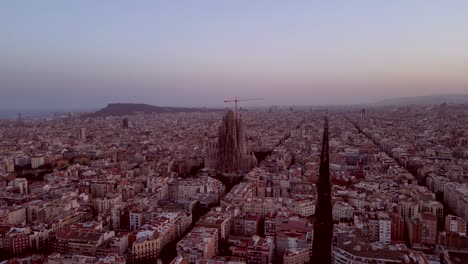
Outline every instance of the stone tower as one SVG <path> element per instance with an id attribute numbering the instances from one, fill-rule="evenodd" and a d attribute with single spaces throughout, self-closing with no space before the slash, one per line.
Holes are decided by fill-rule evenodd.
<path id="1" fill-rule="evenodd" d="M 243 125 L 242 118 L 237 116 L 233 111 L 228 111 L 224 117 L 222 123 L 219 128 L 218 143 L 218 154 L 217 171 L 223 174 L 239 174 L 243 172 L 248 172 L 252 167 L 256 165 L 256 160 L 254 156 L 249 153 L 246 136 Z"/>

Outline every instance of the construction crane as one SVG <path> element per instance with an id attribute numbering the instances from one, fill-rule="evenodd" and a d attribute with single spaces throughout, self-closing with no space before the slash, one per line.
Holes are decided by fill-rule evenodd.
<path id="1" fill-rule="evenodd" d="M 235 106 L 235 112 L 237 118 L 238 108 L 238 102 L 245 101 L 250 101 L 263 100 L 263 98 L 252 98 L 238 99 L 237 96 L 233 99 L 228 100 L 224 100 L 225 103 L 229 103 L 234 102 Z"/>

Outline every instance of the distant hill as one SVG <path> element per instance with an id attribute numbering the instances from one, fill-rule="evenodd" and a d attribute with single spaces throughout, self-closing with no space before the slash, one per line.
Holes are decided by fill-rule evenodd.
<path id="1" fill-rule="evenodd" d="M 377 102 L 374 104 L 379 106 L 388 105 L 432 105 L 445 103 L 450 104 L 468 104 L 468 94 L 442 94 L 438 95 L 421 96 L 413 97 L 408 97 L 388 99 Z"/>
<path id="2" fill-rule="evenodd" d="M 92 113 L 85 116 L 90 117 L 97 117 L 116 116 L 131 115 L 139 113 L 147 113 L 145 114 L 154 113 L 164 113 L 187 112 L 191 112 L 204 111 L 207 109 L 201 108 L 193 108 L 171 107 L 167 107 L 155 106 L 146 104 L 124 103 L 111 103 L 104 108 Z"/>

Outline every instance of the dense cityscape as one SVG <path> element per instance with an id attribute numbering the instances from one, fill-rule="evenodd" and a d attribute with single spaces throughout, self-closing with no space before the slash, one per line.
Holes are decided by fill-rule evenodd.
<path id="1" fill-rule="evenodd" d="M 304 107 L 236 108 L 232 110 L 209 110 L 136 114 L 120 116 L 90 116 L 71 113 L 42 118 L 0 119 L 0 257 L 3 263 L 98 264 L 113 263 L 213 263 L 284 263 L 291 264 L 314 263 L 380 263 L 449 264 L 468 263 L 468 108 L 466 104 L 438 104 L 427 106 L 357 107 L 320 109 Z"/>
<path id="2" fill-rule="evenodd" d="M 180 1 L 138 0 L 62 1 L 52 0 L 30 1 L 0 1 L 0 264 L 468 264 L 468 1 L 363 0 L 357 1 Z"/>

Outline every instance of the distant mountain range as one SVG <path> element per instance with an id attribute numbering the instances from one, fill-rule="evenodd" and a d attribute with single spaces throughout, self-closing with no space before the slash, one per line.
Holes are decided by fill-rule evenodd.
<path id="1" fill-rule="evenodd" d="M 468 94 L 441 94 L 437 95 L 422 96 L 412 97 L 408 97 L 388 99 L 377 102 L 373 104 L 378 106 L 401 105 L 430 105 L 446 103 L 449 104 L 468 104 Z"/>
<path id="2" fill-rule="evenodd" d="M 219 109 L 192 108 L 174 107 L 164 107 L 145 104 L 125 103 L 111 103 L 105 107 L 93 113 L 85 115 L 88 117 L 97 117 L 116 116 L 131 115 L 139 113 L 143 113 L 147 114 L 152 113 L 165 113 L 188 112 L 211 111 L 221 110 Z"/>

